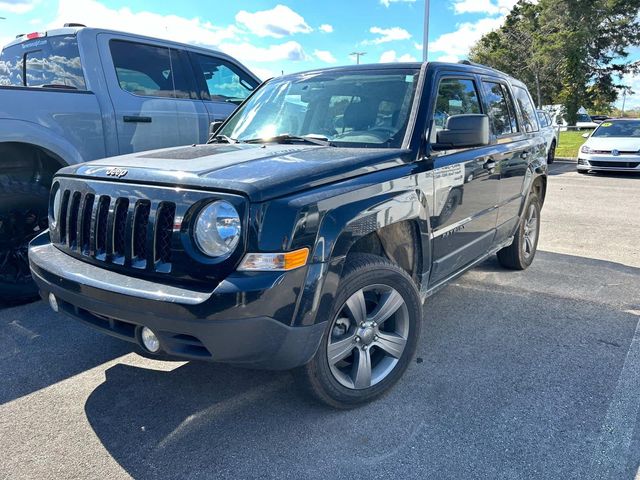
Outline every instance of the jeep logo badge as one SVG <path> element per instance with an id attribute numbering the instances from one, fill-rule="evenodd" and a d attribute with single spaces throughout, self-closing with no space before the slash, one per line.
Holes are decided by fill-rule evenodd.
<path id="1" fill-rule="evenodd" d="M 120 178 L 125 176 L 128 172 L 128 170 L 116 167 L 111 167 L 113 168 L 108 168 L 106 171 L 106 175 L 109 176 Z"/>

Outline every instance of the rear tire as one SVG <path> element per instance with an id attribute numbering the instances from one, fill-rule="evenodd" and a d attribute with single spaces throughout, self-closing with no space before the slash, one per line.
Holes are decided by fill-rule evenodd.
<path id="1" fill-rule="evenodd" d="M 316 354 L 308 364 L 293 371 L 298 384 L 320 402 L 338 409 L 349 409 L 372 401 L 387 392 L 402 376 L 415 354 L 420 333 L 422 318 L 422 302 L 414 281 L 407 273 L 395 264 L 381 257 L 369 254 L 354 254 L 349 256 L 342 275 L 329 323 Z"/>
<path id="2" fill-rule="evenodd" d="M 523 270 L 530 266 L 536 254 L 540 228 L 540 203 L 536 193 L 531 193 L 525 206 L 524 215 L 521 219 L 513 241 L 511 245 L 500 250 L 497 254 L 498 259 L 501 265 L 506 268 L 516 270 Z"/>
<path id="3" fill-rule="evenodd" d="M 588 170 L 585 170 L 577 169 L 577 173 L 580 174 L 587 174 L 588 172 Z"/>
<path id="4" fill-rule="evenodd" d="M 30 273 L 27 254 L 29 242 L 38 234 L 47 229 L 48 219 L 48 204 L 49 190 L 41 185 L 24 182 L 8 181 L 0 184 L 0 303 L 17 303 L 36 298 L 38 291 Z"/>

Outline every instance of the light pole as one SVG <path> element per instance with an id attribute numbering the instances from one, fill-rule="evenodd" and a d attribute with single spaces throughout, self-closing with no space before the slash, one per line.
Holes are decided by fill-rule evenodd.
<path id="1" fill-rule="evenodd" d="M 360 61 L 360 57 L 366 55 L 366 52 L 354 52 L 350 53 L 350 56 L 356 56 L 356 62 L 359 66 Z"/>
<path id="2" fill-rule="evenodd" d="M 623 93 L 623 100 L 621 112 L 621 117 L 623 117 L 624 119 L 625 109 L 626 98 L 627 92 L 627 88 L 624 88 Z"/>
<path id="3" fill-rule="evenodd" d="M 425 0 L 424 24 L 423 43 L 423 61 L 427 62 L 428 54 L 428 45 L 429 23 L 430 0 Z"/>

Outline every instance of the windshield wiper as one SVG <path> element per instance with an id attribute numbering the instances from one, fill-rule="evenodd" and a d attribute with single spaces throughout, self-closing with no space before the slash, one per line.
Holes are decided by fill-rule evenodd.
<path id="1" fill-rule="evenodd" d="M 271 137 L 256 138 L 254 139 L 246 140 L 245 143 L 266 143 L 271 142 L 276 143 L 301 142 L 324 146 L 330 146 L 335 147 L 336 145 L 329 141 L 326 136 L 311 134 L 303 136 L 299 136 L 287 134 L 282 134 Z"/>
<path id="2" fill-rule="evenodd" d="M 239 143 L 239 140 L 231 138 L 226 135 L 220 134 L 216 135 L 212 135 L 207 142 L 208 144 L 211 143 L 225 143 L 234 144 Z"/>

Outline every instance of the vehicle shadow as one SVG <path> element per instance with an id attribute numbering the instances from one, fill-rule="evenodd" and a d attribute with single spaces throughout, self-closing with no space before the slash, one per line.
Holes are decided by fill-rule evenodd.
<path id="1" fill-rule="evenodd" d="M 289 373 L 244 370 L 222 365 L 189 363 L 167 372 L 118 363 L 106 371 L 105 381 L 90 394 L 84 407 L 89 423 L 109 454 L 134 478 L 468 478 L 471 471 L 474 478 L 601 478 L 590 461 L 600 444 L 602 423 L 638 321 L 627 301 L 636 298 L 640 283 L 640 269 L 586 258 L 542 252 L 528 272 L 500 272 L 494 259 L 473 270 L 428 300 L 417 358 L 398 385 L 384 399 L 352 411 L 334 411 L 315 404 L 298 392 Z M 586 298 L 579 291 L 603 283 L 617 286 Z M 622 451 L 611 462 L 630 462 L 628 471 L 635 467 Z M 637 433 L 632 447 L 638 447 Z"/>

